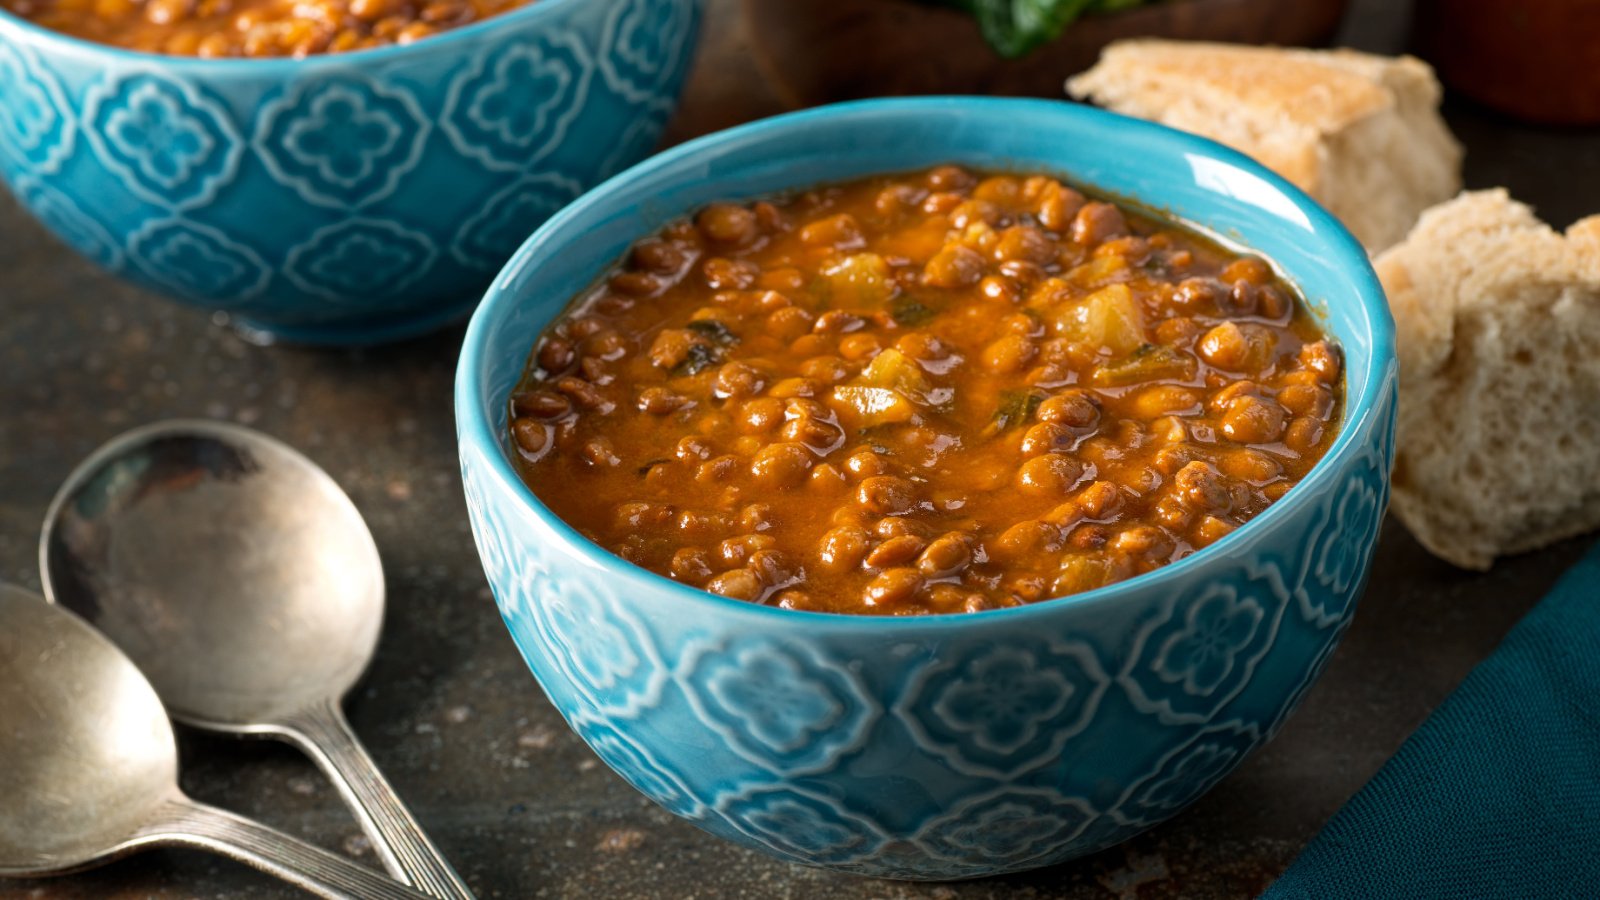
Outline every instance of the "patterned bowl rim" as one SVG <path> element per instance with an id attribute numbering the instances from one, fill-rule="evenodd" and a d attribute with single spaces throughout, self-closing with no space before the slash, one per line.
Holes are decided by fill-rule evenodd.
<path id="1" fill-rule="evenodd" d="M 471 24 L 452 29 L 405 45 L 396 44 L 348 52 L 316 54 L 302 58 L 283 57 L 215 59 L 164 54 L 135 50 L 76 37 L 42 26 L 0 7 L 0 40 L 9 38 L 12 31 L 29 43 L 79 57 L 103 57 L 108 62 L 147 66 L 156 65 L 192 75 L 248 75 L 282 79 L 319 67 L 353 66 L 368 63 L 379 63 L 410 54 L 427 53 L 497 28 L 513 27 L 525 20 L 532 22 L 578 3 L 617 2 L 622 0 L 533 0 L 528 4 Z"/>
<path id="2" fill-rule="evenodd" d="M 808 619 L 817 626 L 868 629 L 963 627 L 975 617 L 991 621 L 1046 616 L 1065 605 L 1113 603 L 1132 593 L 1180 585 L 1230 556 L 1228 552 L 1338 489 L 1340 477 L 1383 433 L 1375 419 L 1384 409 L 1396 362 L 1393 322 L 1384 293 L 1366 251 L 1341 223 L 1298 188 L 1246 155 L 1208 139 L 1157 124 L 1066 101 L 962 96 L 863 99 L 780 115 L 706 135 L 649 158 L 585 193 L 539 227 L 510 259 L 485 294 L 470 321 L 458 361 L 454 399 L 460 450 L 478 450 L 497 481 L 534 517 L 549 538 L 572 549 L 589 567 L 630 572 L 652 582 L 686 612 L 708 606 L 721 613 Z M 1006 608 L 970 613 L 905 617 L 790 610 L 733 599 L 694 588 L 629 563 L 586 538 L 552 512 L 518 476 L 490 419 L 484 414 L 486 389 L 483 379 L 485 346 L 497 322 L 516 308 L 519 298 L 510 285 L 550 245 L 564 246 L 561 234 L 590 207 L 625 200 L 636 182 L 723 145 L 760 143 L 787 132 L 825 126 L 834 120 L 867 119 L 880 115 L 953 113 L 976 107 L 1020 120 L 1030 116 L 1074 116 L 1086 130 L 1118 131 L 1129 148 L 1146 141 L 1228 164 L 1260 178 L 1283 195 L 1314 226 L 1313 233 L 1327 259 L 1346 272 L 1343 294 L 1359 303 L 1370 346 L 1362 395 L 1346 402 L 1345 418 L 1335 443 L 1295 489 L 1219 541 L 1187 557 L 1131 579 L 1084 592 Z M 730 196 L 737 196 L 737 172 L 717 177 L 730 182 Z M 1137 201 L 1159 210 L 1157 197 L 1139 196 Z"/>

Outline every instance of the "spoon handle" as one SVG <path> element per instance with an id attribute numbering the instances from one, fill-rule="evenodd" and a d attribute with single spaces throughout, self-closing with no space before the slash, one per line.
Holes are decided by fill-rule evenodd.
<path id="1" fill-rule="evenodd" d="M 339 789 L 389 870 L 423 892 L 439 900 L 472 900 L 473 895 L 421 828 L 365 750 L 346 719 L 338 700 L 332 700 L 309 707 L 280 723 L 285 738 L 305 751 Z"/>
<path id="2" fill-rule="evenodd" d="M 139 838 L 145 843 L 207 850 L 249 865 L 329 900 L 426 900 L 426 895 L 383 875 L 262 824 L 179 795 L 167 800 L 158 810 L 151 823 L 142 828 Z"/>

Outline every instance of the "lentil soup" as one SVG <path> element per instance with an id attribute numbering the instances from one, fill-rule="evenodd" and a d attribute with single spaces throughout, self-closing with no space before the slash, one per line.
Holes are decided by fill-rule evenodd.
<path id="1" fill-rule="evenodd" d="M 0 0 L 0 7 L 49 29 L 90 41 L 152 53 L 213 58 L 236 57 L 298 57 L 404 44 L 526 5 L 533 0 Z"/>
<path id="2" fill-rule="evenodd" d="M 630 562 L 692 586 L 751 602 L 838 613 L 920 614 L 988 610 L 1080 592 L 1148 572 L 1215 542 L 1283 496 L 1314 466 L 1333 442 L 1343 400 L 1342 359 L 1293 292 L 1262 259 L 1234 254 L 1180 226 L 1091 197 L 1047 175 L 982 174 L 944 165 L 926 172 L 861 180 L 760 202 L 714 204 L 636 244 L 625 262 L 544 329 L 510 402 L 511 438 L 522 478 L 555 513 L 593 541 Z"/>

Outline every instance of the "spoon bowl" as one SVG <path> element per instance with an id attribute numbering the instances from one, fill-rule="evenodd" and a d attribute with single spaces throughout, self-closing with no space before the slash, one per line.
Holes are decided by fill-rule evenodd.
<path id="1" fill-rule="evenodd" d="M 70 476 L 49 511 L 41 554 L 46 595 L 94 624 L 138 663 L 176 720 L 213 730 L 249 732 L 351 689 L 367 666 L 376 646 L 384 609 L 384 579 L 376 546 L 354 505 L 329 477 L 296 451 L 266 436 L 221 423 L 173 422 L 129 432 L 102 447 Z"/>
<path id="2" fill-rule="evenodd" d="M 325 897 L 370 900 L 416 900 L 424 895 L 345 860 L 254 822 L 190 800 L 177 788 L 178 756 L 168 717 L 155 691 L 132 662 L 100 634 L 73 615 L 28 592 L 0 584 L 0 730 L 0 878 L 62 874 L 95 866 L 150 846 L 181 846 L 210 850 L 254 866 Z"/>
<path id="3" fill-rule="evenodd" d="M 467 898 L 471 895 L 364 752 L 342 713 L 341 699 L 359 679 L 374 653 L 384 613 L 384 577 L 376 546 L 356 507 L 327 474 L 291 447 L 257 432 L 227 423 L 179 420 L 155 424 L 123 434 L 94 453 L 70 475 L 48 510 L 40 551 L 45 597 L 81 615 L 127 653 L 153 685 L 175 720 L 217 732 L 278 738 L 299 746 L 330 776 L 391 872 L 437 898 Z"/>
<path id="4" fill-rule="evenodd" d="M 65 872 L 94 865 L 138 830 L 172 793 L 177 777 L 177 754 L 171 730 L 157 695 L 128 659 L 71 616 L 49 608 L 40 598 L 14 587 L 0 585 L 0 714 L 0 795 L 7 798 L 7 814 L 0 822 L 0 876 L 42 871 Z"/>

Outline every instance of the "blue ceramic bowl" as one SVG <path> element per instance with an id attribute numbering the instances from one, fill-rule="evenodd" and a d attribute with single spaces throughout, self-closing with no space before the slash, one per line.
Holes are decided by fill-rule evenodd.
<path id="1" fill-rule="evenodd" d="M 465 486 L 479 551 L 505 623 L 550 700 L 601 758 L 648 797 L 715 834 L 793 861 L 871 875 L 919 879 L 962 878 L 1043 866 L 1092 852 L 1165 820 L 1199 797 L 1277 730 L 1328 660 L 1363 589 L 1388 495 L 1397 385 L 1391 318 L 1365 253 L 1348 233 L 1302 193 L 1238 153 L 1178 131 L 1062 102 L 961 98 L 866 101 L 789 115 L 703 138 L 639 165 L 578 200 L 535 233 L 495 282 L 471 323 L 460 360 L 455 401 Z M 1036 605 L 965 615 L 887 618 L 797 612 L 733 601 L 693 589 L 622 562 L 563 524 L 516 476 L 505 437 L 507 400 L 538 330 L 641 236 L 703 203 L 948 162 L 990 169 L 1042 170 L 1158 208 L 1271 258 L 1304 292 L 1346 352 L 1347 418 L 1328 456 L 1276 505 L 1203 552 L 1128 582 Z"/>
<path id="2" fill-rule="evenodd" d="M 409 45 L 296 60 L 206 60 L 135 53 L 64 37 L 0 11 L 0 172 L 19 201 L 68 244 L 105 268 L 201 308 L 228 312 L 244 325 L 293 340 L 325 343 L 374 342 L 429 330 L 469 311 L 490 279 L 533 228 L 584 190 L 648 155 L 676 102 L 697 36 L 700 0 L 539 0 L 529 7 Z"/>

